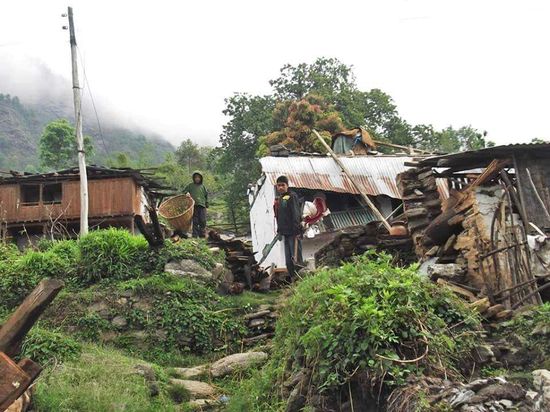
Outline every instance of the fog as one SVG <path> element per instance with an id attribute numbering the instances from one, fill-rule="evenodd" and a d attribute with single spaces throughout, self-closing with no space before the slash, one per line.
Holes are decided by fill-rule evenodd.
<path id="1" fill-rule="evenodd" d="M 550 123 L 546 121 L 547 97 L 550 93 L 550 60 L 545 52 L 550 31 L 547 21 L 550 4 L 543 0 L 509 1 L 394 0 L 382 1 L 296 1 L 258 2 L 242 0 L 199 2 L 157 1 L 73 1 L 80 53 L 98 109 L 100 120 L 157 132 L 176 144 L 187 137 L 201 144 L 215 144 L 226 119 L 223 115 L 224 99 L 235 92 L 269 93 L 268 81 L 277 76 L 279 68 L 286 63 L 312 62 L 317 56 L 335 57 L 354 68 L 360 89 L 381 88 L 393 97 L 402 116 L 410 123 L 430 123 L 437 127 L 470 125 L 489 132 L 488 138 L 498 143 L 525 142 L 535 137 L 550 138 Z M 20 95 L 22 100 L 55 99 L 71 102 L 69 34 L 60 28 L 68 22 L 59 16 L 67 10 L 65 1 L 23 1 L 2 2 L 0 33 L 0 92 Z M 89 97 L 85 89 L 85 105 L 89 106 Z"/>

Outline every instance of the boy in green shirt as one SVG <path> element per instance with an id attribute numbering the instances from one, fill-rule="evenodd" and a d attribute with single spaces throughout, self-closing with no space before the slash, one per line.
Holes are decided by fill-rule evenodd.
<path id="1" fill-rule="evenodd" d="M 188 196 L 192 197 L 195 203 L 194 207 L 192 237 L 206 237 L 206 219 L 207 221 L 206 210 L 208 207 L 208 194 L 203 182 L 203 176 L 199 171 L 195 171 L 192 176 L 193 182 L 187 185 L 184 191 Z"/>

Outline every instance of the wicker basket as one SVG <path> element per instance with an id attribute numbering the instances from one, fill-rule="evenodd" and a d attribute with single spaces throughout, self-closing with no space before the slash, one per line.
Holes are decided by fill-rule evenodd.
<path id="1" fill-rule="evenodd" d="M 169 198 L 161 204 L 158 210 L 160 216 L 167 220 L 167 222 L 171 225 L 173 229 L 185 232 L 189 232 L 191 228 L 194 208 L 194 200 L 185 194 L 182 194 Z"/>

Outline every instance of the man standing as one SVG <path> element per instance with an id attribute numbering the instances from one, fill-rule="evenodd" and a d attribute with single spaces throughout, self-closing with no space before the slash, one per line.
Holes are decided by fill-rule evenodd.
<path id="1" fill-rule="evenodd" d="M 192 197 L 195 203 L 194 205 L 193 222 L 192 236 L 197 238 L 206 236 L 206 219 L 207 221 L 206 210 L 208 207 L 208 194 L 203 182 L 203 176 L 199 171 L 195 171 L 192 176 L 193 182 L 187 185 L 184 191 L 188 196 Z"/>
<path id="2" fill-rule="evenodd" d="M 303 260 L 302 255 L 301 234 L 302 230 L 301 226 L 302 204 L 297 194 L 289 190 L 288 179 L 286 176 L 278 176 L 276 183 L 276 188 L 279 195 L 275 202 L 274 207 L 277 224 L 277 233 L 283 237 L 284 241 L 285 258 L 287 270 L 292 280 L 296 275 L 296 264 L 301 264 Z"/>

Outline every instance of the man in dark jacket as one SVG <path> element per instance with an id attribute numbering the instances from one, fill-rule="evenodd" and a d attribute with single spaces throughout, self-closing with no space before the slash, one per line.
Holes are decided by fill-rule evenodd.
<path id="1" fill-rule="evenodd" d="M 283 237 L 284 241 L 285 258 L 287 271 L 292 279 L 296 274 L 296 264 L 303 264 L 301 238 L 302 229 L 301 225 L 302 203 L 296 193 L 289 191 L 287 176 L 281 176 L 277 178 L 276 187 L 279 195 L 275 201 L 274 209 L 277 222 L 277 233 Z"/>
<path id="2" fill-rule="evenodd" d="M 195 203 L 193 217 L 193 226 L 192 233 L 193 237 L 206 237 L 206 223 L 207 219 L 206 210 L 208 207 L 208 194 L 203 182 L 203 176 L 199 171 L 195 171 L 192 176 L 193 182 L 187 185 L 184 191 L 188 196 L 192 197 Z"/>

